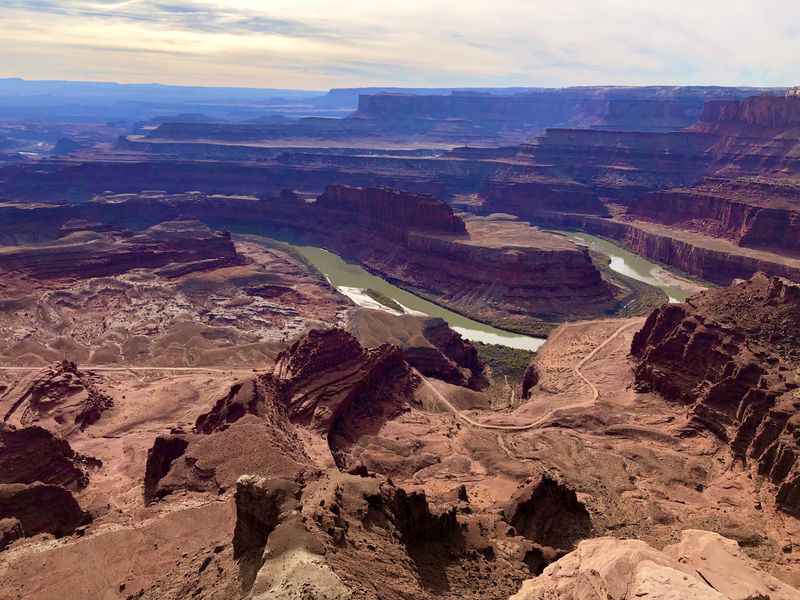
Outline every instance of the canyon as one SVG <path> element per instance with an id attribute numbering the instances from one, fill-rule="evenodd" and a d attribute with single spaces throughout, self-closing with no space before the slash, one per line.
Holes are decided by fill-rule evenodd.
<path id="1" fill-rule="evenodd" d="M 333 90 L 328 94 L 298 92 L 282 104 L 240 89 L 222 97 L 203 89 L 186 90 L 188 105 L 208 108 L 172 116 L 143 101 L 133 126 L 33 126 L 25 135 L 47 135 L 46 152 L 0 162 L 0 598 L 147 600 L 495 598 L 521 600 L 659 599 L 738 600 L 800 598 L 800 471 L 797 427 L 800 305 L 798 95 L 784 89 L 604 86 L 555 89 Z M 447 313 L 443 319 L 365 285 L 351 289 L 321 269 L 311 256 L 326 256 Z M 457 319 L 467 317 L 517 337 L 544 336 L 530 347 L 472 342 Z M 643 280 L 580 233 L 594 235 L 661 263 Z M 658 278 L 680 280 L 686 293 L 674 298 Z M 8 127 L 9 149 L 30 148 Z"/>
<path id="2" fill-rule="evenodd" d="M 379 188 L 329 187 L 316 200 L 286 191 L 277 197 L 267 195 L 260 198 L 218 197 L 201 194 L 170 195 L 166 194 L 105 195 L 87 203 L 35 206 L 23 209 L 13 205 L 0 206 L 0 235 L 21 236 L 27 219 L 40 237 L 44 235 L 40 223 L 51 223 L 54 236 L 63 232 L 64 226 L 76 221 L 102 222 L 102 227 L 138 222 L 142 225 L 170 218 L 173 224 L 193 219 L 238 230 L 255 232 L 260 228 L 286 227 L 305 233 L 317 245 L 330 248 L 405 288 L 455 311 L 502 328 L 536 334 L 546 332 L 567 317 L 586 318 L 616 311 L 629 291 L 603 279 L 586 250 L 561 237 L 545 233 L 511 218 L 457 217 L 450 206 L 432 196 Z M 33 246 L 24 250 L 8 250 L 8 262 L 14 257 L 49 251 L 48 246 Z M 68 236 L 58 238 L 59 254 L 70 248 Z M 162 223 L 146 229 L 144 235 L 152 235 L 166 226 Z M 189 261 L 208 268 L 221 265 L 200 261 Z M 181 275 L 192 267 L 180 267 Z M 177 258 L 166 254 L 164 261 Z M 141 267 L 150 266 L 144 258 Z"/>

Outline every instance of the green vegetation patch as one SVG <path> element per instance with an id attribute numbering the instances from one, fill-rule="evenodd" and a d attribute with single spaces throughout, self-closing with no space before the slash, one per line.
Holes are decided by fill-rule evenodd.
<path id="1" fill-rule="evenodd" d="M 524 374 L 535 354 L 534 352 L 478 342 L 472 342 L 478 352 L 479 357 L 486 365 L 490 367 L 494 378 L 508 377 L 509 384 L 517 384 L 522 381 Z"/>

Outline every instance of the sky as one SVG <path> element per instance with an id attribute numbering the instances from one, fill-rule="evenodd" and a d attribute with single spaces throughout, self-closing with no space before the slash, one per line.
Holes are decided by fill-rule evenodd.
<path id="1" fill-rule="evenodd" d="M 375 85 L 422 86 L 549 86 L 618 84 L 700 84 L 777 86 L 800 85 L 800 0 L 207 0 L 0 0 L 0 77 L 285 88 L 304 89 Z"/>

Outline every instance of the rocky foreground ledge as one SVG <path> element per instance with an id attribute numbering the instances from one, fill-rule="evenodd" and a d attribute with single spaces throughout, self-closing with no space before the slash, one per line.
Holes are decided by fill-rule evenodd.
<path id="1" fill-rule="evenodd" d="M 520 592 L 512 596 L 511 600 L 634 600 L 644 598 L 650 600 L 795 600 L 800 596 L 799 592 L 756 568 L 742 552 L 736 542 L 711 532 L 696 530 L 682 531 L 680 542 L 658 551 L 644 542 L 636 540 L 622 540 L 609 537 L 582 541 L 576 550 L 548 567 L 540 577 L 526 581 Z"/>

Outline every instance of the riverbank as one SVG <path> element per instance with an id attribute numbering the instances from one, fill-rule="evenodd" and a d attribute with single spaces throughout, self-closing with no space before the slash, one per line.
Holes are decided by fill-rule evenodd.
<path id="1" fill-rule="evenodd" d="M 670 302 L 683 302 L 689 297 L 708 288 L 710 284 L 682 276 L 657 263 L 648 260 L 607 239 L 580 231 L 562 230 L 550 230 L 554 233 L 565 236 L 577 243 L 588 246 L 591 251 L 609 257 L 608 268 L 621 276 L 640 282 L 659 289 L 666 294 Z"/>
<path id="2" fill-rule="evenodd" d="M 271 237 L 249 234 L 241 237 L 251 242 L 261 243 L 268 246 L 278 244 L 301 257 L 304 263 L 314 269 L 327 279 L 329 283 L 359 306 L 400 314 L 396 309 L 385 305 L 375 297 L 380 297 L 384 302 L 392 301 L 402 308 L 404 314 L 415 314 L 441 318 L 466 339 L 487 344 L 504 346 L 520 350 L 535 351 L 547 340 L 543 337 L 529 336 L 500 329 L 468 318 L 396 286 L 356 264 L 348 262 L 332 252 L 320 247 L 294 243 L 298 240 L 282 240 Z"/>

